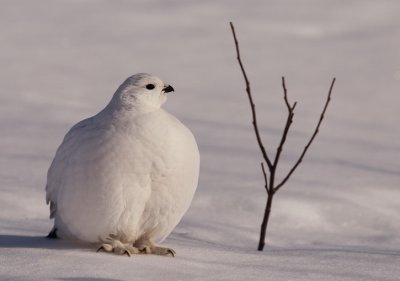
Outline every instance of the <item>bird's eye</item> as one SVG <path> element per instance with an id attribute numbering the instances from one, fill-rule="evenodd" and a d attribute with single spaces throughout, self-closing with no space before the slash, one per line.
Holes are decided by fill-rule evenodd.
<path id="1" fill-rule="evenodd" d="M 147 84 L 146 87 L 146 89 L 151 90 L 155 88 L 155 85 L 153 84 Z"/>

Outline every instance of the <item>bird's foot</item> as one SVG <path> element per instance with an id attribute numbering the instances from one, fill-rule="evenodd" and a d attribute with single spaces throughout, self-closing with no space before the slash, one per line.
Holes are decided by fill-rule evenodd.
<path id="1" fill-rule="evenodd" d="M 175 257 L 176 253 L 173 249 L 169 248 L 161 247 L 152 245 L 150 246 L 146 246 L 139 248 L 140 254 L 151 254 L 165 256 L 170 256 Z"/>
<path id="2" fill-rule="evenodd" d="M 110 253 L 114 253 L 118 255 L 126 255 L 130 257 L 131 256 L 135 254 L 139 254 L 141 251 L 137 248 L 128 243 L 122 243 L 121 241 L 117 240 L 112 240 L 109 242 L 101 244 L 97 251 L 97 252 L 102 251 Z"/>

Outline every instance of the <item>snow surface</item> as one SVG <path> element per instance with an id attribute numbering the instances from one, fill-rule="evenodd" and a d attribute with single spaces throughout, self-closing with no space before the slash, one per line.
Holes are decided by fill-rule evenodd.
<path id="1" fill-rule="evenodd" d="M 400 280 L 400 132 L 398 112 L 400 97 L 400 2 L 364 0 L 338 1 L 301 0 L 283 1 L 63 1 L 53 0 L 33 1 L 0 1 L 0 256 L 0 280 L 308 280 L 348 281 L 353 280 Z M 127 76 L 138 72 L 149 72 L 172 84 L 176 91 L 168 100 L 166 108 L 192 129 L 199 143 L 202 159 L 200 182 L 191 209 L 164 244 L 177 250 L 177 257 L 137 256 L 130 258 L 95 252 L 93 248 L 64 241 L 50 241 L 42 237 L 51 229 L 44 189 L 47 169 L 64 134 L 74 123 L 97 112 L 105 106 L 118 86 Z M 235 23 L 245 65 L 252 83 L 264 140 L 269 152 L 273 153 L 283 127 L 286 110 L 283 103 L 279 77 L 285 74 L 290 100 L 298 100 L 293 130 L 285 147 L 280 169 L 281 178 L 296 159 L 314 128 L 333 76 L 338 77 L 333 99 L 320 133 L 299 169 L 275 197 L 265 252 L 255 251 L 266 197 L 259 165 L 261 160 L 250 122 L 250 113 L 228 23 L 231 19 Z"/>

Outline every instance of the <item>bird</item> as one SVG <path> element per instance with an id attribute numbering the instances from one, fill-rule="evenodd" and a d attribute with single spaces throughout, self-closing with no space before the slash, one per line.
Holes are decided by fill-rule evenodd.
<path id="1" fill-rule="evenodd" d="M 69 130 L 56 152 L 47 174 L 46 201 L 50 206 L 50 219 L 54 219 L 54 226 L 47 237 L 67 239 L 98 245 L 98 251 L 113 253 L 121 255 L 148 254 L 176 256 L 174 249 L 158 246 L 172 232 L 190 206 L 198 183 L 200 167 L 200 156 L 198 146 L 193 133 L 175 117 L 162 108 L 169 94 L 174 92 L 174 88 L 157 77 L 146 73 L 139 73 L 127 78 L 118 88 L 105 108 L 95 115 L 79 122 Z"/>

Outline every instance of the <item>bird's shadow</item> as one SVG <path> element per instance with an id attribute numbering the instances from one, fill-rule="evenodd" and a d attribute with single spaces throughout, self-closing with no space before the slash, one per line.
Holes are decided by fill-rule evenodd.
<path id="1" fill-rule="evenodd" d="M 0 234 L 0 248 L 15 248 L 48 249 L 89 249 L 90 246 L 79 243 L 58 239 L 50 239 L 44 236 L 34 236 L 12 235 L 6 235 Z"/>

